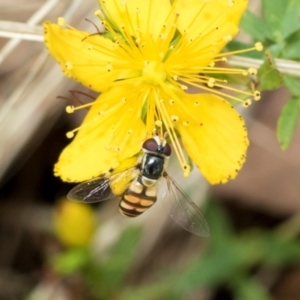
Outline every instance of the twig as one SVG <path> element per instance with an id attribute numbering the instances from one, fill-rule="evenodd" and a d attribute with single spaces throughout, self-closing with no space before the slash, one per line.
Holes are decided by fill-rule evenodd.
<path id="1" fill-rule="evenodd" d="M 11 38 L 17 38 L 23 40 L 29 40 L 33 41 L 42 42 L 43 40 L 42 34 L 42 30 L 41 26 L 33 26 L 32 23 L 24 23 L 5 21 L 0 21 L 0 37 Z M 298 76 L 300 77 L 300 63 L 295 61 L 282 59 L 275 59 L 276 65 L 279 71 L 284 74 L 288 74 Z M 244 57 L 238 56 L 233 56 L 228 59 L 228 64 L 235 66 L 247 68 L 253 67 L 258 69 L 263 62 L 263 60 Z M 1 52 L 0 54 L 0 63 L 1 61 Z M 77 2 L 76 0 L 72 2 Z"/>

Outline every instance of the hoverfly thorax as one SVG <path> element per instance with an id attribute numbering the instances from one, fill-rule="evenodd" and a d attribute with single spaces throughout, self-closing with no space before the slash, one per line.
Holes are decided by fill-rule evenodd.
<path id="1" fill-rule="evenodd" d="M 142 149 L 144 153 L 141 163 L 141 175 L 140 179 L 142 184 L 146 186 L 151 186 L 155 184 L 157 180 L 161 177 L 163 172 L 165 168 L 166 160 L 170 157 L 171 153 L 171 146 L 167 143 L 165 139 L 162 139 L 157 136 L 153 136 L 155 137 L 146 140 L 143 144 Z"/>

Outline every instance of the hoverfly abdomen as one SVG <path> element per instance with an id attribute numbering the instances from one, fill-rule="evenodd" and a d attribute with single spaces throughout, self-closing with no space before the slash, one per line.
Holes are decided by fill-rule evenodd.
<path id="1" fill-rule="evenodd" d="M 149 208 L 155 203 L 157 198 L 156 195 L 156 186 L 147 187 L 140 183 L 137 178 L 124 193 L 119 205 L 119 209 L 120 213 L 128 217 L 135 217 L 141 214 Z"/>

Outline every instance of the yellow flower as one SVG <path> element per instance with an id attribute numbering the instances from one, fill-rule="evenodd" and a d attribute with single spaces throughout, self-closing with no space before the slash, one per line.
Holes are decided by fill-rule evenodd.
<path id="1" fill-rule="evenodd" d="M 225 81 L 214 77 L 215 74 L 234 74 L 247 75 L 255 70 L 228 69 L 221 66 L 228 56 L 235 53 L 219 53 L 238 31 L 238 22 L 247 5 L 246 0 L 113 0 L 99 0 L 101 10 L 95 12 L 105 29 L 104 34 L 79 31 L 64 23 L 61 17 L 58 24 L 44 23 L 45 42 L 50 52 L 60 64 L 65 75 L 74 79 L 90 89 L 102 93 L 94 102 L 77 107 L 71 106 L 67 107 L 67 112 L 71 113 L 78 109 L 91 106 L 83 124 L 66 135 L 70 138 L 78 131 L 73 141 L 64 149 L 55 168 L 55 174 L 64 180 L 77 182 L 90 179 L 117 167 L 123 161 L 139 153 L 144 140 L 152 135 L 155 129 L 167 133 L 186 177 L 190 169 L 184 149 L 210 183 L 223 183 L 236 177 L 245 159 L 248 142 L 244 121 L 226 99 L 232 99 L 242 102 L 248 107 L 252 98 L 259 100 L 259 91 L 240 91 L 227 85 Z M 203 93 L 189 94 L 191 87 L 201 89 Z M 241 100 L 235 96 L 238 92 L 247 96 L 248 100 Z M 247 51 L 262 48 L 260 43 Z"/>
<path id="2" fill-rule="evenodd" d="M 62 243 L 68 246 L 74 247 L 75 246 L 86 246 L 90 241 L 95 231 L 96 227 L 96 218 L 94 213 L 91 207 L 85 204 L 83 204 L 66 200 L 61 200 L 56 208 L 53 218 L 55 232 Z"/>

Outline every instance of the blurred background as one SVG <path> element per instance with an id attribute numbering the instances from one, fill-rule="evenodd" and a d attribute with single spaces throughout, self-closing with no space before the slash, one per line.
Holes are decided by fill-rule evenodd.
<path id="1" fill-rule="evenodd" d="M 138 219 L 130 220 L 119 215 L 117 200 L 91 205 L 66 201 L 66 194 L 74 185 L 62 182 L 53 176 L 53 167 L 62 149 L 70 142 L 64 134 L 79 124 L 83 116 L 78 113 L 71 115 L 65 114 L 65 106 L 71 102 L 58 96 L 73 99 L 68 90 L 75 90 L 94 95 L 63 76 L 61 70 L 45 49 L 41 37 L 41 25 L 44 20 L 56 21 L 57 17 L 62 16 L 75 27 L 94 31 L 93 27 L 85 18 L 98 22 L 92 13 L 98 8 L 96 0 L 25 0 L 14 2 L 0 0 L 0 213 L 0 300 L 78 300 L 84 299 L 107 300 L 113 299 L 146 300 L 220 300 L 234 299 L 245 300 L 300 300 L 300 150 L 300 129 L 297 123 L 300 107 L 299 57 L 300 53 L 300 5 L 293 1 L 249 0 L 249 9 L 242 22 L 242 31 L 237 42 L 229 47 L 262 41 L 277 63 L 268 67 L 269 75 L 279 79 L 276 85 L 261 84 L 262 100 L 241 111 L 246 120 L 251 143 L 245 165 L 236 180 L 221 186 L 209 186 L 195 169 L 188 180 L 181 178 L 175 162 L 171 162 L 169 171 L 201 209 L 211 228 L 211 237 L 201 238 L 183 230 L 172 221 L 159 202 Z M 232 64 L 248 67 L 261 65 L 264 56 L 232 60 Z M 295 30 L 281 36 L 279 29 L 286 27 Z M 278 22 L 285 19 L 298 22 L 285 25 Z M 296 106 L 291 106 L 291 100 L 296 101 Z M 259 23 L 255 16 L 261 18 Z"/>

